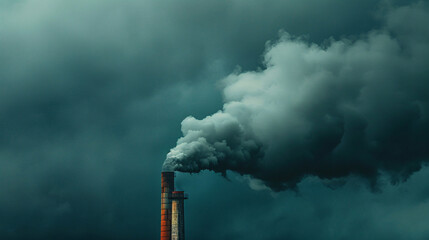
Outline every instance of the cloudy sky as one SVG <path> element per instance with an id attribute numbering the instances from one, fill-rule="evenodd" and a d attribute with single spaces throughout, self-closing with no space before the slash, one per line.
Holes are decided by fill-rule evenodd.
<path id="1" fill-rule="evenodd" d="M 142 0 L 0 0 L 0 239 L 159 239 L 160 211 L 160 172 L 166 167 L 177 170 L 177 186 L 191 195 L 186 204 L 186 239 L 256 239 L 278 240 L 289 239 L 429 239 L 429 233 L 429 92 L 429 1 L 407 0 Z"/>

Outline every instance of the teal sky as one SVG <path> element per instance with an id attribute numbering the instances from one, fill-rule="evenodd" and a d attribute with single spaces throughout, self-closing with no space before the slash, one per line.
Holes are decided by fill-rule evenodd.
<path id="1" fill-rule="evenodd" d="M 132 0 L 126 1 L 104 0 L 0 0 L 0 240 L 76 239 L 159 239 L 160 207 L 160 174 L 166 156 L 181 136 L 190 145 L 204 138 L 210 148 L 223 141 L 228 148 L 215 147 L 213 151 L 189 151 L 177 176 L 177 186 L 191 195 L 186 204 L 186 239 L 227 240 L 338 239 L 428 239 L 429 179 L 428 159 L 429 125 L 429 8 L 428 1 L 320 0 Z M 215 116 L 218 111 L 225 114 L 210 122 L 206 116 Z M 240 107 L 227 107 L 237 102 Z M 192 136 L 185 137 L 190 128 Z"/>

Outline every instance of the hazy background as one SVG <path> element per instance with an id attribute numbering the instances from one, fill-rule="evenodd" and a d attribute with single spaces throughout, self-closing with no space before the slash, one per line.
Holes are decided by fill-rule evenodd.
<path id="1" fill-rule="evenodd" d="M 223 101 L 221 80 L 239 68 L 244 72 L 262 69 L 266 43 L 279 41 L 279 30 L 295 36 L 303 36 L 304 41 L 325 46 L 329 45 L 329 38 L 355 40 L 365 38 L 369 33 L 394 27 L 397 31 L 388 35 L 400 43 L 407 42 L 419 53 L 414 65 L 422 83 L 420 89 L 429 93 L 427 62 L 429 55 L 427 51 L 429 10 L 427 1 L 322 0 L 210 0 L 206 1 L 134 0 L 124 1 L 102 0 L 0 0 L 0 239 L 159 239 L 160 211 L 160 171 L 166 155 L 180 137 L 181 120 L 190 115 L 200 119 L 221 109 Z M 228 180 L 211 172 L 189 175 L 178 172 L 177 185 L 191 194 L 186 203 L 186 238 L 191 239 L 420 239 L 429 238 L 429 186 L 429 168 L 423 167 L 404 182 L 394 184 L 382 175 L 376 188 L 360 177 L 352 176 L 329 181 L 310 176 L 298 183 L 298 192 L 288 191 L 274 193 L 244 176 L 231 173 Z M 413 54 L 399 51 L 401 55 Z"/>

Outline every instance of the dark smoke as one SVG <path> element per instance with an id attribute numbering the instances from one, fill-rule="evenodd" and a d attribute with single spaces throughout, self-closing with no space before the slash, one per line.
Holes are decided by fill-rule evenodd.
<path id="1" fill-rule="evenodd" d="M 205 169 L 223 173 L 230 170 L 261 180 L 272 189 L 277 190 L 293 187 L 304 177 L 311 175 L 329 179 L 347 176 L 352 174 L 361 176 L 374 183 L 381 172 L 388 173 L 393 181 L 401 181 L 420 168 L 422 164 L 429 159 L 429 69 L 427 64 L 429 60 L 429 12 L 426 4 L 420 4 L 388 11 L 385 18 L 385 27 L 368 33 L 356 40 L 343 39 L 338 41 L 332 40 L 323 46 L 309 43 L 302 39 L 291 37 L 284 33 L 279 41 L 268 48 L 264 57 L 265 69 L 253 72 L 233 73 L 224 80 L 224 110 L 200 120 L 188 116 L 182 123 L 183 137 L 177 141 L 177 146 L 168 153 L 164 169 L 188 172 L 199 172 Z"/>

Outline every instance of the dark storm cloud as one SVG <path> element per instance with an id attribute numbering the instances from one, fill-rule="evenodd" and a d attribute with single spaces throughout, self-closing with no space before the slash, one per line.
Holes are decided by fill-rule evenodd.
<path id="1" fill-rule="evenodd" d="M 285 35 L 276 43 L 269 47 L 265 55 L 266 70 L 231 74 L 224 81 L 225 87 L 223 91 L 225 102 L 223 110 L 200 120 L 188 116 L 182 123 L 182 136 L 167 156 L 165 169 L 189 172 L 197 172 L 206 169 L 224 173 L 231 170 L 262 180 L 270 187 L 277 190 L 293 187 L 304 177 L 310 175 L 331 179 L 356 174 L 367 178 L 373 183 L 381 170 L 390 173 L 394 181 L 405 179 L 412 173 L 420 169 L 421 163 L 429 159 L 427 144 L 429 140 L 429 73 L 426 66 L 429 61 L 429 11 L 427 5 L 421 3 L 392 10 L 387 14 L 385 28 L 374 30 L 354 41 L 346 40 L 332 40 L 324 47 Z"/>
<path id="2" fill-rule="evenodd" d="M 323 181 L 315 177 L 308 177 L 298 184 L 300 192 L 286 191 L 279 192 L 271 195 L 264 191 L 255 191 L 243 187 L 243 183 L 237 180 L 241 178 L 235 174 L 231 174 L 232 181 L 223 181 L 218 177 L 205 173 L 191 176 L 179 175 L 180 181 L 186 189 L 194 189 L 186 203 L 188 235 L 189 239 L 195 239 L 204 234 L 206 240 L 219 239 L 253 239 L 277 240 L 286 239 L 299 240 L 376 239 L 394 239 L 398 240 L 415 239 L 427 239 L 428 231 L 426 224 L 428 218 L 426 213 L 429 208 L 428 186 L 422 183 L 427 182 L 429 169 L 426 167 L 417 173 L 412 175 L 406 183 L 392 185 L 386 176 L 382 176 L 380 181 L 383 191 L 376 193 L 367 188 L 360 178 L 349 177 L 342 187 L 333 189 L 326 186 Z"/>
<path id="3" fill-rule="evenodd" d="M 275 39 L 280 28 L 297 35 L 303 34 L 312 41 L 321 42 L 331 36 L 358 35 L 378 26 L 379 3 L 372 0 L 358 1 L 347 0 L 263 1 L 220 0 L 206 1 L 128 1 L 96 0 L 92 1 L 36 0 L 0 1 L 0 239 L 153 239 L 158 237 L 159 221 L 159 173 L 164 156 L 180 134 L 178 127 L 181 120 L 190 114 L 200 118 L 213 112 L 222 105 L 218 90 L 213 85 L 216 80 L 224 77 L 239 64 L 244 70 L 257 68 L 266 42 Z M 406 27 L 403 31 L 404 37 L 408 36 Z"/>

